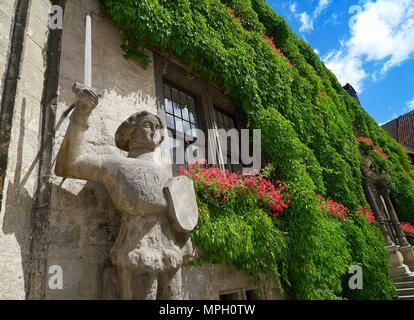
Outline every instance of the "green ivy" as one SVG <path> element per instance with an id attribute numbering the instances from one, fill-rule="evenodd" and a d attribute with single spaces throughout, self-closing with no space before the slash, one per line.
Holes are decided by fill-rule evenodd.
<path id="1" fill-rule="evenodd" d="M 401 219 L 414 224 L 414 182 L 403 170 L 409 171 L 414 176 L 406 153 L 364 110 L 341 86 L 332 72 L 328 70 L 309 45 L 293 33 L 285 21 L 264 0 L 126 0 L 122 1 L 100 0 L 104 8 L 121 30 L 122 46 L 126 58 L 137 58 L 145 64 L 149 62 L 148 47 L 155 48 L 165 54 L 175 58 L 205 78 L 215 82 L 228 91 L 246 127 L 262 130 L 263 151 L 276 170 L 277 177 L 288 184 L 292 197 L 292 204 L 272 229 L 268 221 L 252 220 L 256 213 L 262 218 L 261 212 L 246 207 L 240 216 L 238 207 L 219 207 L 199 200 L 202 221 L 195 234 L 198 244 L 207 254 L 209 260 L 215 262 L 227 261 L 256 272 L 268 271 L 280 274 L 286 291 L 293 297 L 299 299 L 374 298 L 391 298 L 395 290 L 388 276 L 388 261 L 381 233 L 375 225 L 363 225 L 352 218 L 343 225 L 320 211 L 315 193 L 332 198 L 356 212 L 359 206 L 367 206 L 362 187 L 361 162 L 356 135 L 369 137 L 391 157 L 387 160 L 374 151 L 370 155 L 375 161 L 374 171 L 389 173 L 392 177 L 388 185 L 397 212 Z M 368 274 L 364 290 L 358 293 L 347 291 L 346 281 L 347 271 L 353 263 L 361 264 Z M 255 241 L 272 236 L 278 246 L 265 253 Z M 274 43 L 284 54 L 283 58 L 263 39 L 263 35 L 274 37 Z M 272 253 L 278 258 L 277 270 L 267 264 L 273 260 Z M 244 19 L 244 24 L 230 14 L 229 6 L 235 10 L 235 16 Z M 266 227 L 255 237 L 260 222 Z M 246 240 L 247 246 L 241 249 Z"/>

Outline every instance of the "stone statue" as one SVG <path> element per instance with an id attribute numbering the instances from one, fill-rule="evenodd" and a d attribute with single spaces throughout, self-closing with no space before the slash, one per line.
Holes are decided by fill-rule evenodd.
<path id="1" fill-rule="evenodd" d="M 121 224 L 119 234 L 111 251 L 111 259 L 116 271 L 118 295 L 120 299 L 133 300 L 155 299 L 170 300 L 181 300 L 181 266 L 194 254 L 190 236 L 197 223 L 198 211 L 192 181 L 186 177 L 173 178 L 170 170 L 154 160 L 155 150 L 164 140 L 164 126 L 158 117 L 145 111 L 135 113 L 122 123 L 116 132 L 115 141 L 118 148 L 128 152 L 128 157 L 123 157 L 117 154 L 111 155 L 100 155 L 88 152 L 84 136 L 88 128 L 88 118 L 100 99 L 95 89 L 87 87 L 79 88 L 77 84 L 75 108 L 70 117 L 70 123 L 58 156 L 55 171 L 58 176 L 98 182 L 105 186 L 115 206 L 121 214 Z"/>
<path id="2" fill-rule="evenodd" d="M 378 175 L 371 168 L 373 163 L 371 159 L 367 158 L 363 158 L 362 163 L 362 172 L 364 176 L 364 181 L 363 186 L 366 197 L 370 205 L 374 211 L 375 217 L 379 224 L 384 237 L 385 243 L 390 258 L 391 268 L 390 274 L 396 276 L 409 274 L 410 270 L 414 272 L 414 252 L 412 247 L 408 242 L 404 233 L 390 197 L 390 192 L 385 183 L 392 177 L 388 174 Z"/>

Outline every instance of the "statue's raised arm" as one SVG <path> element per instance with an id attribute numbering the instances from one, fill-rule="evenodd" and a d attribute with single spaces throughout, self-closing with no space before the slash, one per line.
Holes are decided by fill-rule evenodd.
<path id="1" fill-rule="evenodd" d="M 90 115 L 99 102 L 99 95 L 94 89 L 83 87 L 77 90 L 75 103 L 75 108 L 70 117 L 70 122 L 60 150 L 57 159 L 55 170 L 56 175 L 64 177 L 80 179 L 100 182 L 100 177 L 99 172 L 102 165 L 102 157 L 97 154 L 90 153 L 86 146 L 85 133 L 89 127 L 88 123 Z"/>

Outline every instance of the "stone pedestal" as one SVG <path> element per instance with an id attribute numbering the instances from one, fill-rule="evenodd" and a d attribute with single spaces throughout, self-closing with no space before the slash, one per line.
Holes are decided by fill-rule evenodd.
<path id="1" fill-rule="evenodd" d="M 399 248 L 399 252 L 403 255 L 404 263 L 409 267 L 410 271 L 413 271 L 414 273 L 414 248 L 411 246 L 404 246 L 406 247 L 401 247 Z"/>
<path id="2" fill-rule="evenodd" d="M 404 259 L 403 255 L 399 252 L 398 247 L 395 245 L 391 246 L 386 247 L 389 256 L 389 260 L 391 267 L 390 271 L 389 272 L 391 277 L 396 277 L 409 276 L 410 274 L 410 270 L 408 266 L 404 264 Z"/>

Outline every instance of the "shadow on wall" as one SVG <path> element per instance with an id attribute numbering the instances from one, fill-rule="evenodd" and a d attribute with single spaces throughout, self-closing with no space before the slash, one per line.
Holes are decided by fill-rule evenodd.
<path id="1" fill-rule="evenodd" d="M 72 298 L 83 296 L 78 291 L 88 292 L 87 297 L 100 299 L 103 294 L 103 274 L 105 269 L 111 267 L 109 252 L 117 236 L 120 223 L 119 216 L 112 203 L 106 190 L 99 184 L 87 182 L 78 194 L 74 194 L 61 187 L 66 181 L 59 177 L 60 185 L 54 184 L 54 190 L 52 196 L 61 201 L 66 211 L 51 209 L 50 225 L 48 231 L 48 250 L 53 256 L 48 265 L 61 264 L 64 273 L 64 284 L 65 294 L 61 297 L 62 292 L 57 292 L 55 297 Z M 39 150 L 26 173 L 22 170 L 24 158 L 30 157 L 24 149 L 25 137 L 25 117 L 27 110 L 25 97 L 22 104 L 21 113 L 14 180 L 10 182 L 8 186 L 2 230 L 6 235 L 14 234 L 20 248 L 25 292 L 27 296 L 31 262 L 33 258 L 30 249 L 30 234 L 39 226 L 31 225 L 30 217 L 36 197 L 31 196 L 27 190 L 28 181 L 38 169 L 41 154 L 43 150 Z M 77 281 L 78 288 L 74 288 L 70 277 L 65 276 L 82 270 L 69 270 L 72 261 L 78 261 L 80 266 L 85 265 L 96 264 L 96 269 L 93 274 L 82 272 L 85 278 L 91 278 L 86 282 L 93 283 L 93 288 L 82 289 L 81 281 Z M 66 115 L 62 115 L 55 127 L 55 132 L 62 124 Z M 51 299 L 55 296 L 51 293 Z M 80 268 L 86 270 L 89 268 Z"/>
<path id="2" fill-rule="evenodd" d="M 37 156 L 23 180 L 21 182 L 22 170 L 23 144 L 24 140 L 26 105 L 26 98 L 23 98 L 19 136 L 17 151 L 17 159 L 13 184 L 10 180 L 7 191 L 7 199 L 5 207 L 5 214 L 3 220 L 2 232 L 7 235 L 14 234 L 15 237 L 20 247 L 22 261 L 22 265 L 24 277 L 25 291 L 27 294 L 27 288 L 29 269 L 30 225 L 30 211 L 33 203 L 33 199 L 25 188 L 25 185 L 35 166 L 38 161 Z"/>

